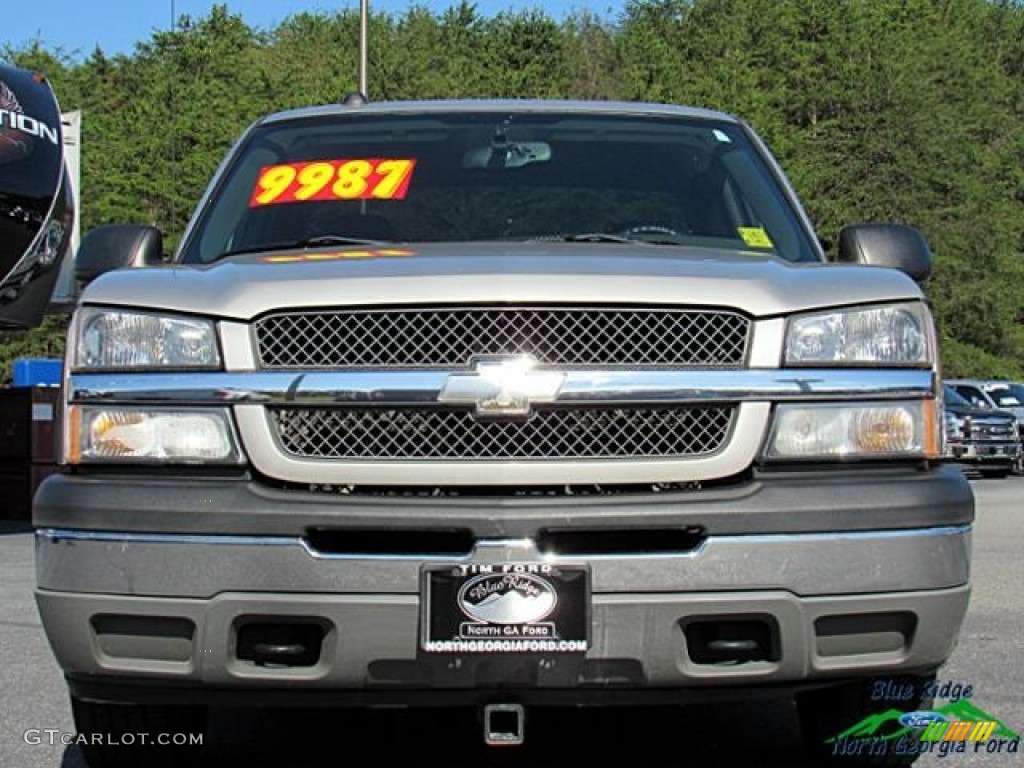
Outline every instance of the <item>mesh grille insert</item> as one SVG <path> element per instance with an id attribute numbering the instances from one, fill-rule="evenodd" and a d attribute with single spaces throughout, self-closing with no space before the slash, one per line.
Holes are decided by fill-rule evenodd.
<path id="1" fill-rule="evenodd" d="M 273 426 L 286 453 L 296 457 L 320 459 L 504 460 L 535 460 L 597 458 L 689 457 L 709 455 L 721 449 L 728 435 L 736 408 L 730 405 L 692 407 L 539 409 L 526 421 L 478 421 L 469 411 L 441 409 L 344 409 L 276 408 L 270 410 Z"/>
<path id="2" fill-rule="evenodd" d="M 610 365 L 739 366 L 744 363 L 750 328 L 749 319 L 730 311 L 659 308 L 460 307 L 448 308 L 369 309 L 279 313 L 262 318 L 254 325 L 260 365 L 267 368 L 400 367 L 467 366 L 475 356 L 530 354 L 543 364 Z"/>

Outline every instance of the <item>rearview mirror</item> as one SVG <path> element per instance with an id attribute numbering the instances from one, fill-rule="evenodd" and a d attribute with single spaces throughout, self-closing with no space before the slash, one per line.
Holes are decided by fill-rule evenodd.
<path id="1" fill-rule="evenodd" d="M 551 161 L 551 146 L 544 142 L 511 142 L 498 138 L 489 146 L 470 149 L 463 155 L 462 165 L 463 169 L 496 169 L 519 168 L 530 164 Z"/>
<path id="2" fill-rule="evenodd" d="M 141 225 L 106 225 L 90 231 L 83 239 L 76 258 L 75 267 L 76 280 L 82 288 L 100 275 L 119 268 L 132 267 L 159 266 L 164 263 L 163 256 L 162 234 L 156 227 Z"/>
<path id="3" fill-rule="evenodd" d="M 932 268 L 932 256 L 923 235 L 913 227 L 893 224 L 860 224 L 843 228 L 839 234 L 838 261 L 893 268 L 904 272 L 916 281 L 921 282 L 930 276 Z"/>

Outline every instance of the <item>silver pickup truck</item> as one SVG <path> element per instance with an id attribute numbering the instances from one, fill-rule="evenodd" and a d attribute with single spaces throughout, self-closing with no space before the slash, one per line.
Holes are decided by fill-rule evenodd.
<path id="1" fill-rule="evenodd" d="M 923 236 L 905 225 L 856 225 L 839 233 L 837 263 L 830 264 L 788 181 L 750 126 L 726 114 L 664 105 L 525 101 L 370 103 L 357 97 L 340 104 L 273 114 L 250 127 L 217 170 L 172 258 L 164 259 L 158 230 L 128 225 L 95 229 L 78 253 L 83 292 L 67 341 L 64 474 L 48 479 L 36 497 L 39 611 L 69 685 L 79 731 L 201 729 L 209 706 L 293 704 L 479 706 L 488 743 L 519 744 L 531 706 L 683 703 L 762 688 L 794 694 L 810 748 L 850 764 L 879 761 L 878 752 L 838 756 L 833 739 L 868 714 L 922 708 L 930 678 L 953 650 L 968 601 L 973 496 L 961 472 L 942 464 L 942 413 L 934 323 L 917 282 L 932 264 Z M 98 741 L 85 747 L 90 766 L 139 764 L 141 745 Z"/>

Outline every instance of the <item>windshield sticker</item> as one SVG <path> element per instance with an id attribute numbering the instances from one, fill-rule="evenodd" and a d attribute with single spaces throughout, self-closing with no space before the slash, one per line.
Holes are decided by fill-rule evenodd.
<path id="1" fill-rule="evenodd" d="M 314 201 L 370 199 L 397 200 L 405 198 L 416 163 L 415 159 L 372 158 L 368 159 L 346 159 L 315 161 L 266 166 L 260 170 L 249 204 L 251 208 L 275 204 Z"/>
<path id="2" fill-rule="evenodd" d="M 415 251 L 407 249 L 370 249 L 368 250 L 361 250 L 282 255 L 269 256 L 262 259 L 265 263 L 287 263 L 344 260 L 352 260 L 410 256 L 415 255 Z"/>
<path id="3" fill-rule="evenodd" d="M 774 245 L 767 233 L 762 227 L 738 227 L 737 230 L 740 236 L 746 244 L 751 247 L 773 249 Z"/>
<path id="4" fill-rule="evenodd" d="M 731 140 L 728 135 L 719 129 L 713 129 L 713 134 L 718 141 L 722 143 L 731 143 Z"/>

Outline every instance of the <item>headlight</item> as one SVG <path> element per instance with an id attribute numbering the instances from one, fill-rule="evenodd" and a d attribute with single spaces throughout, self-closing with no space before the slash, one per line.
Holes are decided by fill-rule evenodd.
<path id="1" fill-rule="evenodd" d="M 783 459 L 901 457 L 936 458 L 939 454 L 940 446 L 935 413 L 934 401 L 902 401 L 855 404 L 783 404 L 777 408 L 765 453 L 766 459 Z"/>
<path id="2" fill-rule="evenodd" d="M 945 412 L 944 417 L 945 437 L 953 439 L 957 439 L 964 436 L 963 425 L 963 421 L 950 412 Z"/>
<path id="3" fill-rule="evenodd" d="M 922 366 L 932 362 L 932 319 L 926 307 L 918 301 L 877 307 L 849 309 L 791 317 L 788 325 L 784 359 L 785 364 L 794 366 L 835 364 L 842 365 L 871 365 Z"/>
<path id="4" fill-rule="evenodd" d="M 74 405 L 69 407 L 69 443 L 66 459 L 68 463 L 97 462 L 144 462 L 149 461 L 199 463 L 239 463 L 240 454 L 228 412 L 224 409 L 180 409 L 170 410 Z"/>
<path id="5" fill-rule="evenodd" d="M 212 321 L 200 318 L 168 316 L 132 311 L 86 307 L 76 315 L 72 365 L 76 370 L 113 370 L 167 368 L 216 368 L 221 365 Z"/>

